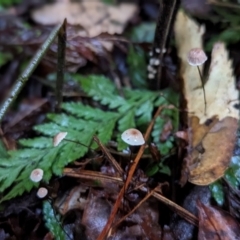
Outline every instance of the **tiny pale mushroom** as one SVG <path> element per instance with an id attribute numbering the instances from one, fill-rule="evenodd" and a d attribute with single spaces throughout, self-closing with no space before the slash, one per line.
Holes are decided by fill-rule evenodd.
<path id="1" fill-rule="evenodd" d="M 124 142 L 131 146 L 139 146 L 144 144 L 145 142 L 144 138 L 141 132 L 138 130 L 134 128 L 131 128 L 127 130 L 122 133 L 121 138 Z"/>
<path id="2" fill-rule="evenodd" d="M 44 173 L 42 169 L 38 168 L 36 169 L 35 169 L 31 172 L 30 176 L 30 180 L 33 182 L 40 182 L 42 180 L 43 176 Z"/>
<path id="3" fill-rule="evenodd" d="M 47 196 L 48 192 L 48 190 L 46 188 L 42 187 L 38 189 L 37 193 L 37 197 L 39 198 L 43 198 Z"/>
<path id="4" fill-rule="evenodd" d="M 54 147 L 58 146 L 66 136 L 67 134 L 67 132 L 59 132 L 59 133 L 55 135 L 53 139 L 53 143 Z"/>
<path id="5" fill-rule="evenodd" d="M 208 60 L 207 56 L 204 51 L 200 48 L 194 48 L 190 50 L 187 56 L 187 60 L 190 65 L 193 66 L 200 66 Z"/>

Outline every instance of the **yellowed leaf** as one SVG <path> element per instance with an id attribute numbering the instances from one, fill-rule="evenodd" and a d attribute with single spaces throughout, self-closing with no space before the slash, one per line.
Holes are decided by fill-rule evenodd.
<path id="1" fill-rule="evenodd" d="M 205 108 L 202 85 L 200 77 L 197 68 L 189 65 L 187 61 L 187 53 L 193 48 L 203 48 L 202 43 L 202 36 L 204 32 L 204 27 L 199 25 L 188 17 L 182 12 L 178 12 L 175 28 L 175 33 L 178 50 L 178 55 L 181 60 L 181 64 L 180 73 L 183 80 L 183 92 L 186 100 L 188 112 L 188 131 L 189 147 L 187 159 L 188 176 L 188 180 L 193 183 L 199 185 L 207 185 L 222 177 L 229 164 L 235 141 L 235 134 L 238 127 L 239 111 L 234 106 L 239 103 L 238 96 L 238 92 L 235 87 L 235 80 L 233 75 L 232 64 L 228 57 L 228 53 L 223 43 L 216 43 L 212 49 L 211 63 L 207 80 L 205 84 L 206 98 L 207 105 L 205 113 Z"/>

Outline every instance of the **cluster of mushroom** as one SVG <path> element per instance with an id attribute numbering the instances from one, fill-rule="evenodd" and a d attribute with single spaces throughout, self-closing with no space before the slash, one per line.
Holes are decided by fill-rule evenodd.
<path id="1" fill-rule="evenodd" d="M 43 177 L 43 175 L 44 173 L 42 169 L 38 168 L 36 169 L 35 169 L 31 172 L 30 176 L 30 180 L 33 182 L 37 182 L 36 183 L 41 181 Z M 48 193 L 48 190 L 46 188 L 42 187 L 40 187 L 37 192 L 37 196 L 40 198 L 44 198 Z"/>
<path id="2" fill-rule="evenodd" d="M 131 146 L 139 146 L 144 144 L 145 142 L 144 138 L 142 134 L 139 130 L 132 128 L 130 128 L 122 133 L 121 137 L 124 142 Z M 31 181 L 36 183 L 41 181 L 43 178 L 44 172 L 42 169 L 38 168 L 32 171 L 30 175 L 30 179 Z M 55 147 L 59 145 L 62 140 L 66 137 L 67 133 L 68 132 L 59 132 L 53 139 L 53 144 Z M 37 192 L 37 196 L 40 198 L 43 198 L 47 196 L 48 192 L 48 191 L 46 188 L 42 187 L 40 187 Z"/>
<path id="3" fill-rule="evenodd" d="M 42 169 L 38 168 L 32 171 L 30 175 L 30 180 L 33 182 L 40 182 L 42 180 L 43 176 L 44 173 Z M 67 134 L 67 132 L 60 132 L 54 136 L 53 141 L 53 146 L 56 147 L 59 145 L 66 136 Z M 37 196 L 40 198 L 43 198 L 47 196 L 48 192 L 48 190 L 46 188 L 42 187 L 40 187 L 37 192 Z"/>
<path id="4" fill-rule="evenodd" d="M 150 79 L 154 79 L 155 75 L 157 72 L 157 67 L 159 66 L 160 62 L 161 61 L 157 58 L 155 58 L 154 59 L 153 54 L 152 50 L 149 54 L 151 58 L 150 59 L 148 67 L 147 65 L 148 74 L 148 78 Z M 155 48 L 155 50 L 156 54 L 160 54 L 161 52 L 162 51 L 158 48 Z M 164 53 L 166 52 L 166 48 L 165 50 L 164 48 L 162 52 Z"/>

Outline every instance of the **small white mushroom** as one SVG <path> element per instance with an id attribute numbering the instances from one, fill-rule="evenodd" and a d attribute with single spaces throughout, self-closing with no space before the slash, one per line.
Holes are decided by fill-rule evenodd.
<path id="1" fill-rule="evenodd" d="M 148 75 L 148 79 L 154 79 L 155 76 L 153 75 L 155 74 L 149 73 Z"/>
<path id="2" fill-rule="evenodd" d="M 150 65 L 148 65 L 147 68 L 148 71 L 151 72 L 155 69 Z"/>
<path id="3" fill-rule="evenodd" d="M 155 58 L 151 58 L 149 62 L 151 64 L 149 65 L 154 65 L 156 59 Z"/>
<path id="4" fill-rule="evenodd" d="M 42 187 L 38 189 L 37 193 L 37 197 L 42 198 L 43 198 L 48 194 L 48 190 L 46 188 Z"/>
<path id="5" fill-rule="evenodd" d="M 154 64 L 156 66 L 158 66 L 160 64 L 160 60 L 159 59 L 155 59 Z"/>
<path id="6" fill-rule="evenodd" d="M 59 132 L 59 133 L 55 135 L 53 139 L 53 143 L 54 147 L 58 146 L 65 137 L 66 137 L 67 133 L 68 132 Z"/>
<path id="7" fill-rule="evenodd" d="M 35 169 L 31 172 L 30 176 L 30 180 L 33 182 L 39 182 L 41 181 L 43 177 L 43 173 L 44 173 L 42 169 L 38 168 L 39 169 Z"/>
<path id="8" fill-rule="evenodd" d="M 145 142 L 144 138 L 142 134 L 139 130 L 132 128 L 131 128 L 127 130 L 122 133 L 121 138 L 124 142 L 132 146 L 139 146 L 144 144 Z"/>
<path id="9" fill-rule="evenodd" d="M 151 50 L 149 53 L 150 58 L 151 57 L 153 56 L 153 52 Z"/>
<path id="10" fill-rule="evenodd" d="M 161 51 L 159 48 L 156 48 L 155 51 L 156 53 L 160 53 Z M 166 49 L 165 47 L 162 51 L 164 53 L 166 53 Z"/>
<path id="11" fill-rule="evenodd" d="M 200 48 L 194 48 L 190 50 L 187 56 L 187 60 L 189 64 L 189 65 L 194 66 L 199 66 L 201 65 L 208 59 L 204 51 Z"/>

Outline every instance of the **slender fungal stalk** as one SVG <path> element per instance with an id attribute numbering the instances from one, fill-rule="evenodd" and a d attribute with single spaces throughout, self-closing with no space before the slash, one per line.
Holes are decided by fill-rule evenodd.
<path id="1" fill-rule="evenodd" d="M 55 38 L 59 31 L 62 26 L 62 23 L 55 28 L 53 30 L 49 36 L 38 51 L 37 52 L 21 75 L 12 87 L 7 97 L 0 107 L 0 122 L 1 122 L 5 114 L 11 105 L 17 97 L 23 87 L 39 63 L 42 59 L 47 50 L 50 46 Z"/>
<path id="2" fill-rule="evenodd" d="M 204 105 L 205 103 L 204 114 L 206 115 L 207 106 L 206 97 L 204 83 L 203 79 L 199 66 L 197 66 L 197 67 L 200 77 L 202 85 L 204 98 Z"/>

